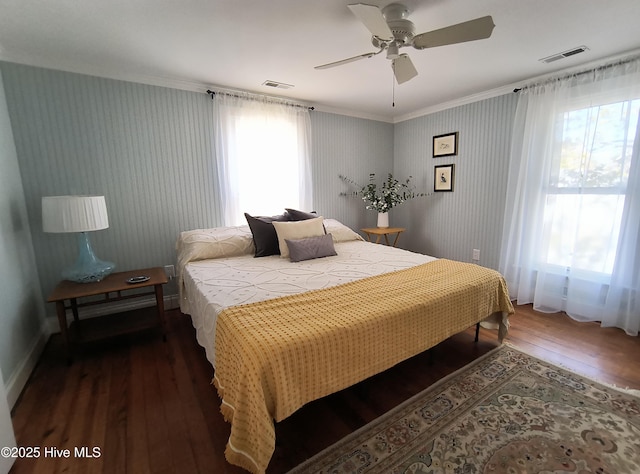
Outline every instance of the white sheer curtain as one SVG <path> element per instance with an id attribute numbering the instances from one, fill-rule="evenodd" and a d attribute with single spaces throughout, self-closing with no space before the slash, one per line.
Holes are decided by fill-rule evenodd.
<path id="1" fill-rule="evenodd" d="M 500 269 L 507 280 L 511 296 L 519 304 L 533 303 L 535 309 L 547 312 L 563 311 L 579 321 L 601 321 L 602 326 L 620 327 L 629 335 L 637 335 L 640 329 L 640 130 L 638 126 L 640 111 L 640 57 L 621 63 L 531 86 L 520 92 L 514 127 L 501 252 Z"/>
<path id="2" fill-rule="evenodd" d="M 244 212 L 254 215 L 273 215 L 283 213 L 285 207 L 296 208 L 307 211 L 312 211 L 312 184 L 310 160 L 311 127 L 308 108 L 256 95 L 221 92 L 214 95 L 215 151 L 224 224 L 229 226 L 245 224 Z"/>

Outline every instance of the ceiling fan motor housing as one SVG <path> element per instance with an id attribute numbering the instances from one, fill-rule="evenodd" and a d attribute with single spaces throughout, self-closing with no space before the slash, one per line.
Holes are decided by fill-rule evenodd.
<path id="1" fill-rule="evenodd" d="M 411 45 L 415 32 L 415 28 L 414 23 L 407 19 L 410 13 L 406 6 L 397 3 L 393 3 L 388 5 L 382 10 L 382 14 L 394 37 L 391 43 L 389 41 L 382 40 L 375 36 L 372 37 L 372 44 L 378 48 L 383 48 L 394 42 L 399 47 Z"/>

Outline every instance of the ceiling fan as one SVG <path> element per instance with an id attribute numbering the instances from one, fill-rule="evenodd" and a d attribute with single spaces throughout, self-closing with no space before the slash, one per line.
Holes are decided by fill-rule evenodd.
<path id="1" fill-rule="evenodd" d="M 397 3 L 389 4 L 381 10 L 376 6 L 358 3 L 347 6 L 372 34 L 371 43 L 379 50 L 314 67 L 317 69 L 326 69 L 375 56 L 386 50 L 386 58 L 392 60 L 392 67 L 397 83 L 401 84 L 410 80 L 418 74 L 409 56 L 405 53 L 399 54 L 399 48 L 411 46 L 419 50 L 440 46 L 490 38 L 495 25 L 491 16 L 486 16 L 416 35 L 414 25 L 408 18 L 410 12 L 404 5 Z"/>

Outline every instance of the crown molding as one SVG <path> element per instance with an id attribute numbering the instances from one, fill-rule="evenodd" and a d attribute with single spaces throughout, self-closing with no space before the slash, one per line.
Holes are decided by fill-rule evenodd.
<path id="1" fill-rule="evenodd" d="M 605 65 L 605 64 L 631 58 L 640 54 L 640 49 L 635 49 L 611 56 L 604 57 L 555 71 L 546 74 L 524 79 L 496 88 L 471 95 L 418 110 L 401 116 L 395 117 L 393 123 L 398 123 L 427 115 L 460 106 L 504 95 L 511 93 L 527 84 L 539 82 L 558 76 L 564 76 Z"/>
<path id="2" fill-rule="evenodd" d="M 428 115 L 445 110 L 468 104 L 473 103 L 511 93 L 512 93 L 515 85 L 511 84 L 463 97 L 450 101 L 417 110 L 408 114 L 402 115 L 394 118 L 393 123 L 400 123 L 409 120 Z"/>
<path id="3" fill-rule="evenodd" d="M 321 104 L 314 104 L 315 110 L 317 111 L 340 115 L 369 120 L 388 123 L 394 123 L 393 117 L 375 115 L 362 112 L 325 106 Z"/>
<path id="4" fill-rule="evenodd" d="M 265 94 L 260 92 L 236 89 L 226 86 L 168 77 L 116 71 L 102 68 L 94 65 L 55 61 L 49 58 L 34 57 L 8 52 L 0 47 L 0 61 L 15 63 L 36 67 L 142 84 L 201 93 L 205 92 L 209 89 L 251 93 L 295 102 L 315 108 L 316 111 L 393 124 L 399 123 L 445 110 L 493 98 L 513 92 L 513 90 L 529 83 L 536 82 L 558 75 L 568 74 L 640 54 L 640 48 L 612 56 L 601 58 L 546 74 L 521 80 L 502 86 L 424 108 L 396 117 L 376 115 L 354 110 L 337 108 L 282 96 Z"/>

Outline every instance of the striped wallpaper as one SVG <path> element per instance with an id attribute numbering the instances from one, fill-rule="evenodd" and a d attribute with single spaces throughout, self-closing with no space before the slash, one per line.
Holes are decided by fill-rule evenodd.
<path id="1" fill-rule="evenodd" d="M 222 223 L 216 197 L 216 174 L 212 138 L 212 107 L 208 94 L 190 92 L 7 63 L 0 63 L 18 158 L 43 294 L 48 295 L 58 281 L 61 268 L 73 262 L 77 252 L 75 237 L 71 235 L 42 233 L 40 197 L 50 195 L 79 194 L 105 194 L 111 227 L 89 234 L 98 258 L 115 262 L 118 270 L 175 264 L 175 242 L 181 230 L 214 227 Z M 338 196 L 344 185 L 337 176 L 343 172 L 359 179 L 371 172 L 385 173 L 391 170 L 393 147 L 393 124 L 312 111 L 313 165 L 316 209 L 327 216 L 335 217 L 354 227 L 373 223 L 374 216 L 366 214 L 359 202 Z M 169 285 L 164 294 L 177 294 L 176 285 Z"/>
<path id="2" fill-rule="evenodd" d="M 41 197 L 49 195 L 80 194 L 105 195 L 111 225 L 108 229 L 89 234 L 98 258 L 115 262 L 119 271 L 175 263 L 175 239 L 182 229 L 216 226 L 218 218 L 215 196 L 215 168 L 212 158 L 210 102 L 207 95 L 3 63 L 2 68 L 8 104 L 43 291 L 48 295 L 57 281 L 60 269 L 73 262 L 77 252 L 75 236 L 64 234 L 44 234 L 41 229 Z"/>
<path id="3" fill-rule="evenodd" d="M 77 252 L 74 236 L 42 233 L 40 200 L 42 196 L 70 194 L 105 194 L 111 227 L 90 234 L 97 257 L 115 262 L 118 270 L 175 264 L 175 242 L 181 230 L 220 226 L 212 136 L 212 109 L 209 97 L 204 94 L 0 62 L 8 108 L 16 146 L 42 290 L 45 298 L 56 284 L 60 269 L 73 261 Z M 409 228 L 400 241 L 402 247 L 443 257 L 470 260 L 472 247 L 481 249 L 481 264 L 496 268 L 503 211 L 508 150 L 515 97 L 504 96 L 393 124 L 315 111 L 311 112 L 315 210 L 328 217 L 333 217 L 356 229 L 376 224 L 375 212 L 365 210 L 361 200 L 338 195 L 350 189 L 337 177 L 342 173 L 364 184 L 370 172 L 382 176 L 391 171 L 400 177 L 412 174 L 421 189 L 432 189 L 433 164 L 456 163 L 455 191 L 414 200 L 392 211 L 391 224 Z M 431 136 L 452 131 L 460 131 L 460 154 L 451 160 L 431 158 Z M 168 286 L 166 294 L 178 293 L 174 285 Z"/>
<path id="4" fill-rule="evenodd" d="M 343 192 L 349 192 L 356 189 L 338 178 L 341 174 L 361 183 L 366 183 L 371 172 L 383 176 L 392 171 L 393 153 L 393 124 L 313 111 L 311 117 L 314 166 L 315 192 L 314 201 L 318 212 L 337 219 L 355 229 L 375 225 L 377 214 L 373 211 L 366 211 L 362 200 L 358 198 L 339 196 Z"/>
<path id="5" fill-rule="evenodd" d="M 480 249 L 480 265 L 497 269 L 504 209 L 512 125 L 517 99 L 515 93 L 450 109 L 396 124 L 394 136 L 394 172 L 399 176 L 413 175 L 422 189 L 430 190 L 431 195 L 411 201 L 391 212 L 398 214 L 399 223 L 408 229 L 402 240 L 404 246 L 413 250 L 439 257 L 471 262 L 473 249 Z M 432 158 L 432 136 L 459 131 L 458 156 Z M 454 192 L 433 192 L 434 165 L 455 164 Z"/>

